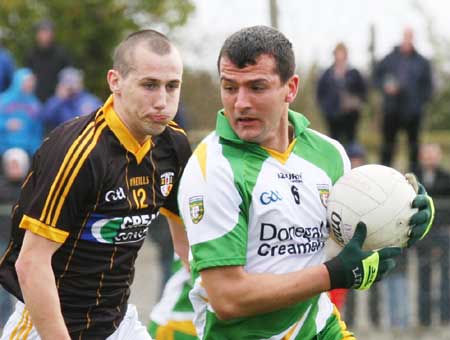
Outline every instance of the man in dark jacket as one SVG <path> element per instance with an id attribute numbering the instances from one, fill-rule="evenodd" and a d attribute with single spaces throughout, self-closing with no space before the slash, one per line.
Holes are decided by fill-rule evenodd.
<path id="1" fill-rule="evenodd" d="M 359 71 L 348 64 L 348 54 L 347 47 L 342 43 L 338 43 L 333 52 L 334 58 L 334 62 L 322 75 L 319 80 L 317 91 L 317 98 L 321 109 L 324 114 L 330 136 L 335 139 L 346 145 L 350 145 L 356 143 L 357 127 L 362 106 L 366 98 L 366 85 L 364 80 Z"/>
<path id="2" fill-rule="evenodd" d="M 418 164 L 418 157 L 419 135 L 425 104 L 430 99 L 432 90 L 432 80 L 430 62 L 417 52 L 413 44 L 413 31 L 408 28 L 404 30 L 402 43 L 398 46 L 377 65 L 374 76 L 376 85 L 382 92 L 384 117 L 382 126 L 383 142 L 381 153 L 381 164 L 391 165 L 397 134 L 400 129 L 405 129 L 407 133 L 409 142 L 409 169 L 416 172 Z"/>
<path id="3" fill-rule="evenodd" d="M 53 95 L 57 82 L 58 73 L 65 67 L 71 64 L 70 59 L 64 50 L 54 42 L 54 30 L 53 23 L 47 19 L 37 24 L 36 39 L 36 44 L 26 55 L 24 64 L 32 70 L 37 79 L 36 95 L 42 103 L 51 96 Z"/>

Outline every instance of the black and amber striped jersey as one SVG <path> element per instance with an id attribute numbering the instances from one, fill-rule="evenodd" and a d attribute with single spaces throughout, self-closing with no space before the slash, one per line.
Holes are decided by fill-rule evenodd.
<path id="1" fill-rule="evenodd" d="M 13 211 L 13 227 L 10 245 L 0 263 L 0 281 L 5 288 L 19 299 L 23 301 L 14 266 L 21 247 L 25 230 L 62 244 L 52 258 L 52 263 L 64 318 L 72 338 L 81 339 L 104 339 L 116 329 L 126 312 L 129 288 L 133 280 L 135 259 L 147 233 L 150 224 L 159 211 L 176 219 L 179 215 L 176 198 L 179 179 L 191 152 L 187 138 L 183 130 L 171 122 L 161 135 L 153 137 L 142 146 L 134 139 L 114 110 L 111 96 L 99 111 L 73 120 L 55 129 L 43 143 L 34 156 L 31 170 L 23 186 L 20 198 Z"/>

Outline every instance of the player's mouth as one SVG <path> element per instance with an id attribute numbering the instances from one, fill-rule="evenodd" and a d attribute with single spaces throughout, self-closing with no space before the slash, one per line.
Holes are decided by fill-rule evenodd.
<path id="1" fill-rule="evenodd" d="M 252 126 L 258 122 L 258 119 L 246 117 L 244 118 L 237 118 L 236 121 L 237 125 L 244 127 Z"/>
<path id="2" fill-rule="evenodd" d="M 170 117 L 166 115 L 162 114 L 154 114 L 156 115 L 151 115 L 151 120 L 152 120 L 156 122 L 168 122 L 170 119 Z"/>

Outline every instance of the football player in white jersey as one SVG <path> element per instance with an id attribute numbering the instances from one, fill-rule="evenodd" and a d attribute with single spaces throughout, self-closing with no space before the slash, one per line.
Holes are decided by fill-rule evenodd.
<path id="1" fill-rule="evenodd" d="M 180 212 L 186 225 L 190 244 L 191 266 L 195 281 L 190 296 L 195 312 L 194 322 L 200 339 L 302 339 L 354 339 L 325 292 L 338 287 L 364 289 L 383 277 L 395 264 L 393 258 L 402 252 L 398 247 L 366 252 L 360 249 L 366 235 L 366 225 L 359 223 L 354 237 L 338 256 L 325 263 L 324 245 L 329 235 L 326 217 L 326 200 L 331 187 L 350 167 L 348 157 L 339 143 L 309 128 L 309 122 L 304 116 L 289 109 L 297 94 L 300 78 L 295 73 L 295 59 L 291 43 L 284 35 L 275 29 L 263 26 L 256 26 L 239 30 L 225 41 L 218 58 L 221 97 L 224 108 L 218 112 L 216 129 L 201 142 L 189 161 L 182 178 L 178 197 Z M 411 220 L 411 243 L 428 232 L 432 219 L 432 200 L 424 193 L 414 200 L 420 210 Z"/>

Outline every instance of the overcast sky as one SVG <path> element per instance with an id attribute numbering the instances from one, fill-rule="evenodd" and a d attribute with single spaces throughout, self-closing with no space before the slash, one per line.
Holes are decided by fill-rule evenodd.
<path id="1" fill-rule="evenodd" d="M 342 41 L 348 45 L 352 64 L 361 68 L 367 68 L 368 62 L 369 26 L 374 23 L 376 30 L 376 55 L 380 57 L 389 52 L 400 39 L 403 28 L 408 25 L 416 31 L 416 44 L 420 52 L 429 57 L 434 53 L 427 34 L 427 22 L 413 3 L 417 3 L 433 18 L 433 30 L 445 39 L 450 40 L 450 0 L 445 0 L 278 0 L 279 12 L 279 28 L 293 43 L 298 65 L 301 67 L 309 65 L 315 61 L 323 68 L 332 62 L 331 51 L 337 42 Z M 194 0 L 197 7 L 196 12 L 190 19 L 187 25 L 175 34 L 182 51 L 186 65 L 210 70 L 214 70 L 218 52 L 225 38 L 238 29 L 248 26 L 261 24 L 270 25 L 268 0 Z"/>

